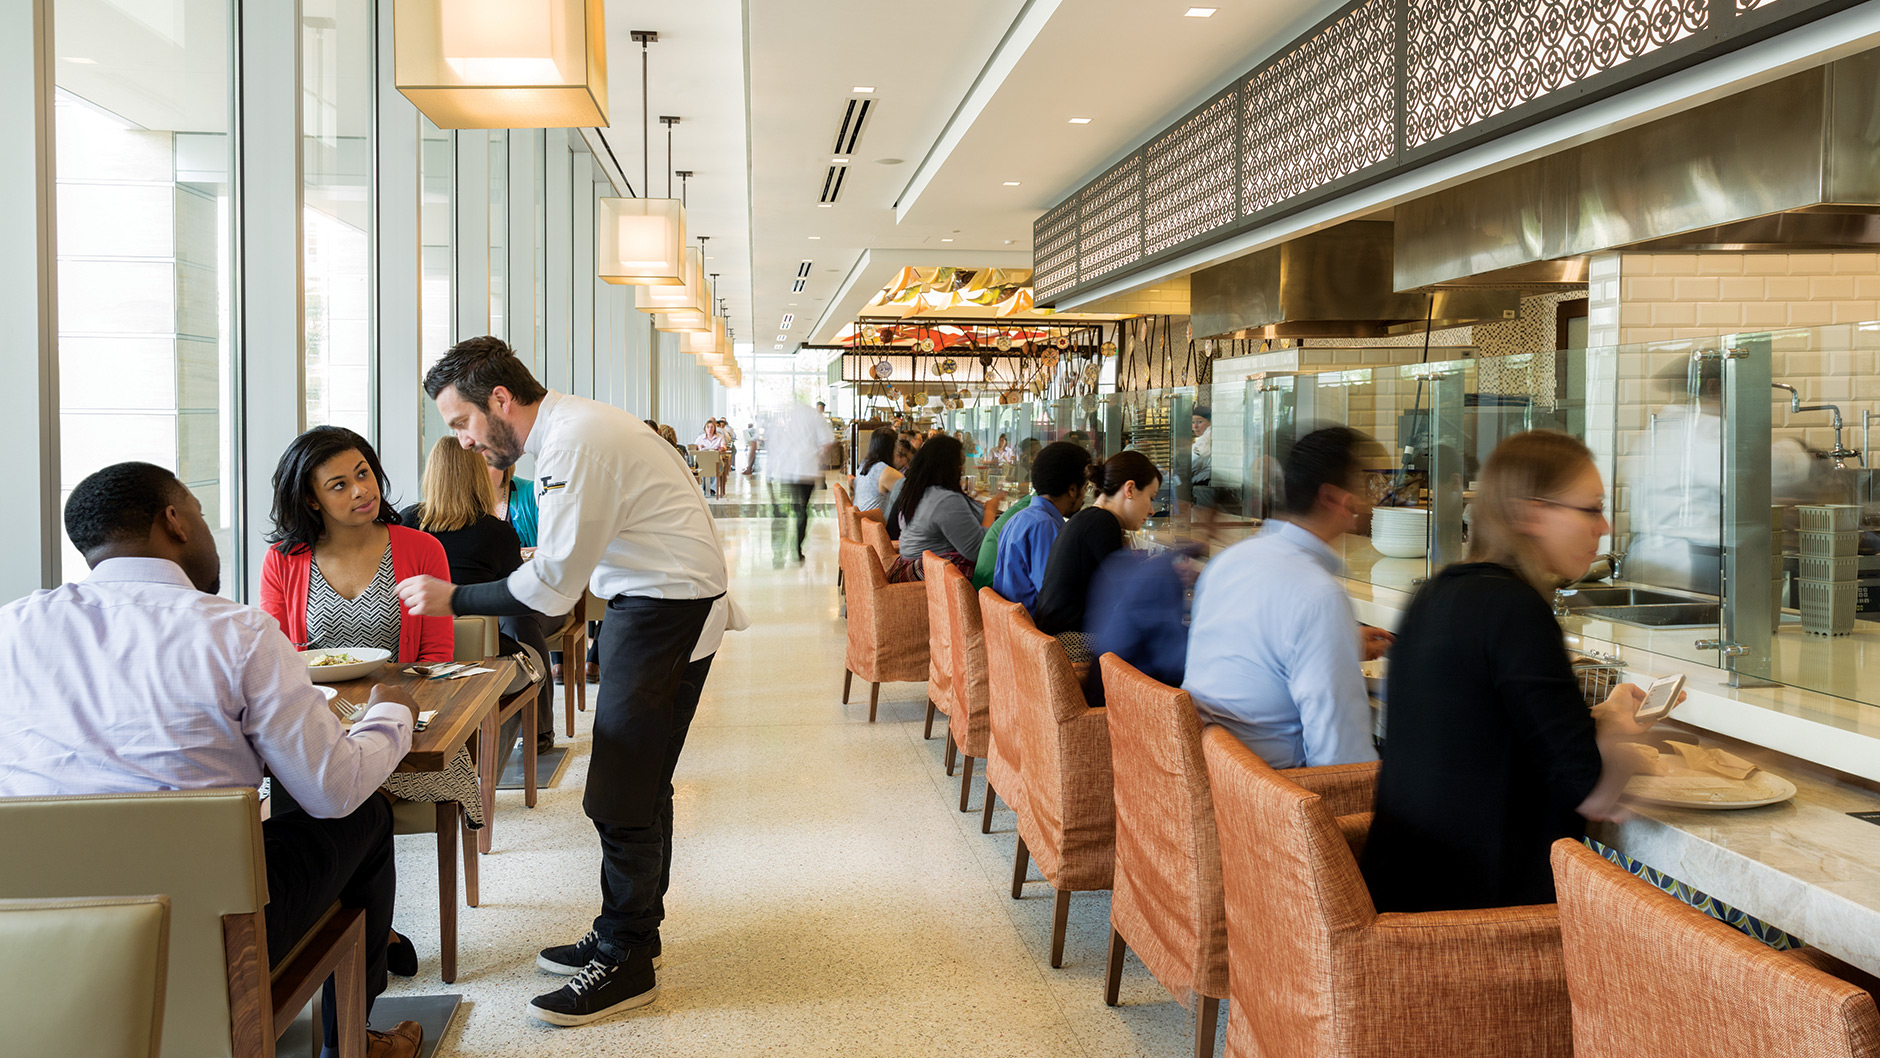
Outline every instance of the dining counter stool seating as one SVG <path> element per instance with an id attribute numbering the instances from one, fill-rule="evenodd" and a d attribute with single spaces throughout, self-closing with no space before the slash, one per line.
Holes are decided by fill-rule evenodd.
<path id="1" fill-rule="evenodd" d="M 1353 852 L 1374 793 L 1376 763 L 1276 772 L 1223 728 L 1209 725 L 1202 736 L 1219 837 L 1229 950 L 1228 1058 L 1541 1058 L 1568 1058 L 1572 1053 L 1571 1026 L 1555 905 L 1418 913 L 1377 913 Z"/>
<path id="2" fill-rule="evenodd" d="M 268 896 L 258 792 L 251 789 L 211 789 L 125 794 L 0 799 L 0 846 L 16 853 L 0 858 L 0 899 L 28 899 L 166 895 L 170 902 L 170 927 L 162 1031 L 162 1058 L 260 1058 L 273 1055 L 275 1042 L 331 975 L 335 977 L 341 1058 L 363 1058 L 366 997 L 364 912 L 336 904 L 292 950 L 270 960 L 264 916 Z"/>
<path id="3" fill-rule="evenodd" d="M 873 550 L 863 545 L 841 540 L 839 560 L 848 582 L 849 600 L 843 703 L 848 704 L 853 679 L 858 676 L 870 684 L 869 722 L 876 720 L 880 684 L 884 682 L 919 682 L 927 680 L 929 672 L 926 588 L 920 583 L 889 584 Z"/>
<path id="4" fill-rule="evenodd" d="M 1115 867 L 1111 906 L 1112 929 L 1105 995 L 1107 1005 L 1118 1006 L 1125 947 L 1134 951 L 1156 980 L 1194 1015 L 1195 1056 L 1210 1058 L 1215 1052 L 1219 1002 L 1230 994 L 1220 851 L 1202 741 L 1202 727 L 1189 694 L 1143 674 L 1113 653 L 1100 659 L 1114 776 L 1115 826 Z"/>
<path id="5" fill-rule="evenodd" d="M 1023 612 L 1005 615 L 1017 683 L 1018 723 L 1023 749 L 1024 785 L 1030 811 L 1019 817 L 1019 837 L 1014 866 L 1015 889 L 1022 885 L 1028 857 L 1035 861 L 1054 893 L 1050 966 L 1062 967 L 1071 893 L 1107 890 L 1112 887 L 1114 864 L 1113 769 L 1105 709 L 1089 707 L 1066 652 L 1053 636 L 1043 634 Z"/>
<path id="6" fill-rule="evenodd" d="M 990 729 L 988 708 L 989 688 L 986 641 L 979 599 L 967 577 L 950 562 L 936 560 L 929 553 L 928 560 L 938 563 L 938 571 L 930 568 L 926 574 L 930 592 L 936 581 L 943 587 L 945 617 L 949 630 L 952 711 L 948 717 L 949 761 L 955 748 L 962 758 L 960 812 L 968 812 L 974 761 L 987 758 Z M 982 814 L 982 830 L 989 830 L 990 809 Z"/>
<path id="7" fill-rule="evenodd" d="M 1008 601 L 991 587 L 978 589 L 979 610 L 984 634 L 987 686 L 986 796 L 982 816 L 982 833 L 990 833 L 994 803 L 1001 797 L 1020 820 L 1029 815 L 1023 771 L 1023 745 L 1019 729 L 1017 678 L 1010 631 L 1014 616 L 1025 613 L 1022 605 Z M 1020 897 L 1025 874 L 1023 864 L 1016 865 L 1011 894 L 1015 900 Z M 1017 831 L 1023 835 L 1027 825 L 1018 825 Z"/>
<path id="8" fill-rule="evenodd" d="M 847 487 L 839 482 L 833 485 L 837 528 L 839 539 L 853 541 L 859 543 L 863 542 L 860 533 L 858 512 Z M 846 616 L 846 601 L 843 574 L 838 563 L 837 578 L 837 585 L 843 616 Z"/>
<path id="9" fill-rule="evenodd" d="M 1577 841 L 1561 840 L 1551 850 L 1568 984 L 1572 999 L 1573 1054 L 1578 1058 L 1649 1055 L 1659 1058 L 1692 1058 L 1727 1053 L 1769 1058 L 1872 1058 L 1880 1054 L 1880 1018 L 1873 991 L 1880 983 L 1813 947 L 1779 952 L 1640 880 Z"/>
<path id="10" fill-rule="evenodd" d="M 952 634 L 947 612 L 947 596 L 940 570 L 952 564 L 927 550 L 921 556 L 928 617 L 929 648 L 928 703 L 923 739 L 931 739 L 936 712 L 944 714 L 949 718 L 949 730 L 955 709 L 955 697 L 953 687 Z M 955 743 L 949 732 L 945 750 L 945 769 L 948 776 L 955 772 Z"/>
<path id="11" fill-rule="evenodd" d="M 169 902 L 165 895 L 42 900 L 0 900 L 0 1027 L 4 1027 L 4 1052 L 46 1058 L 159 1058 L 168 956 Z"/>

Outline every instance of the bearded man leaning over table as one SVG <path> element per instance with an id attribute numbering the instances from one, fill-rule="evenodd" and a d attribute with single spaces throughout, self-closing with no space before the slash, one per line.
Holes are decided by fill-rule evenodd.
<path id="1" fill-rule="evenodd" d="M 150 463 L 128 462 L 104 468 L 80 482 L 65 505 L 66 532 L 91 569 L 88 579 L 30 595 L 0 608 L 0 746 L 0 797 L 53 796 L 259 786 L 265 767 L 300 806 L 262 823 L 269 897 L 265 913 L 269 952 L 286 954 L 334 901 L 365 910 L 368 937 L 389 935 L 395 892 L 390 805 L 375 793 L 410 747 L 414 713 L 406 698 L 375 687 L 366 716 L 345 731 L 309 678 L 306 666 L 268 613 L 218 596 L 220 560 L 199 502 L 173 474 Z M 403 1022 L 386 1032 L 367 1031 L 369 1058 L 413 1058 L 423 1039 L 417 1022 Z M 386 946 L 366 944 L 368 1004 L 387 987 Z M 329 1055 L 337 1045 L 331 980 L 322 1007 Z"/>

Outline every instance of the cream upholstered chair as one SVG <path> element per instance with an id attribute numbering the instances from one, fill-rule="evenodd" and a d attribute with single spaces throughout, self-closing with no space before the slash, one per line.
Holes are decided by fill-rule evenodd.
<path id="1" fill-rule="evenodd" d="M 1813 947 L 1780 953 L 1636 878 L 1577 841 L 1557 841 L 1552 856 L 1572 1017 L 1573 1053 L 1577 1058 L 1652 1055 L 1656 1058 L 1696 1058 L 1728 1053 L 1770 1058 L 1872 1058 L 1880 1053 L 1880 1017 L 1872 990 L 1880 983 Z"/>
<path id="2" fill-rule="evenodd" d="M 46 1058 L 159 1058 L 168 956 L 169 898 L 158 895 L 66 900 L 0 900 L 0 1021 L 8 1053 Z"/>
<path id="3" fill-rule="evenodd" d="M 988 736 L 986 762 L 987 793 L 982 818 L 982 833 L 989 833 L 995 800 L 1001 796 L 1021 821 L 1029 814 L 1023 776 L 1023 744 L 1019 729 L 1017 677 L 1010 632 L 1014 618 L 1025 613 L 1022 605 L 1010 602 L 990 587 L 977 591 L 984 635 L 987 677 Z M 1025 866 L 1021 863 L 1015 867 L 1012 889 L 1014 899 L 1021 897 Z M 1022 822 L 1017 828 L 1022 836 L 1027 826 Z"/>
<path id="4" fill-rule="evenodd" d="M 1557 914 L 1553 905 L 1419 913 L 1377 913 L 1353 853 L 1355 831 L 1367 828 L 1378 768 L 1375 763 L 1276 772 L 1222 728 L 1210 725 L 1202 735 L 1220 843 L 1229 950 L 1230 995 L 1228 1058 L 1314 1058 L 1334 1054 L 1364 1058 L 1568 1058 L 1573 1044 Z"/>
<path id="5" fill-rule="evenodd" d="M 1111 889 L 1114 864 L 1114 809 L 1111 754 L 1105 710 L 1089 707 L 1067 655 L 1055 638 L 1038 631 L 1029 617 L 1020 612 L 1005 617 L 1017 683 L 1018 725 L 1023 746 L 1024 787 L 1030 811 L 1019 817 L 1019 836 L 1014 869 L 1015 890 L 1022 885 L 1027 859 L 1034 859 L 1054 891 L 1051 966 L 1062 967 L 1071 893 Z"/>
<path id="6" fill-rule="evenodd" d="M 1100 658 L 1114 776 L 1115 828 L 1115 869 L 1111 909 L 1112 934 L 1105 995 L 1107 1004 L 1117 1006 L 1125 945 L 1134 951 L 1163 987 L 1195 1014 L 1195 1054 L 1200 1058 L 1214 1055 L 1219 1002 L 1229 995 L 1228 953 L 1220 852 L 1211 793 L 1202 747 L 1202 728 L 1189 694 L 1143 674 L 1113 653 Z"/>
<path id="7" fill-rule="evenodd" d="M 918 682 L 927 679 L 929 646 L 925 589 L 920 583 L 889 584 L 871 548 L 843 540 L 840 544 L 840 561 L 848 587 L 849 606 L 843 704 L 848 704 L 853 677 L 859 676 L 870 684 L 869 722 L 876 720 L 879 687 L 882 682 Z"/>
<path id="8" fill-rule="evenodd" d="M 928 705 L 923 739 L 931 739 L 935 712 L 945 713 L 951 720 L 956 708 L 954 701 L 951 632 L 942 570 L 952 564 L 928 550 L 921 555 L 928 618 L 929 648 Z M 946 748 L 946 772 L 950 777 L 954 772 L 954 741 L 949 733 Z"/>
<path id="9" fill-rule="evenodd" d="M 27 899 L 168 895 L 171 909 L 162 1037 L 163 1058 L 257 1058 L 274 1053 L 274 1043 L 330 975 L 335 977 L 342 1058 L 362 1058 L 365 1009 L 364 914 L 336 904 L 289 953 L 269 953 L 263 911 L 268 898 L 258 794 L 249 788 L 84 796 L 0 799 L 0 845 L 13 853 L 0 859 L 0 898 Z"/>
<path id="10" fill-rule="evenodd" d="M 949 562 L 941 562 L 937 577 L 945 596 L 945 618 L 949 625 L 951 692 L 953 707 L 948 724 L 949 758 L 956 747 L 962 758 L 960 811 L 968 811 L 974 759 L 986 759 L 990 734 L 988 709 L 989 681 L 985 631 L 979 601 L 969 579 Z M 990 795 L 982 819 L 982 831 L 990 831 Z M 930 570 L 927 575 L 930 592 L 937 576 Z"/>

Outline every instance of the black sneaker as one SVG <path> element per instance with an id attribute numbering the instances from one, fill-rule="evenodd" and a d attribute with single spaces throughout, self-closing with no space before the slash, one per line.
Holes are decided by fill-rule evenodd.
<path id="1" fill-rule="evenodd" d="M 538 955 L 537 964 L 539 969 L 565 976 L 571 976 L 580 972 L 598 954 L 598 932 L 591 930 L 576 943 L 543 949 Z M 663 966 L 660 939 L 656 933 L 648 947 L 653 968 L 658 969 Z"/>
<path id="2" fill-rule="evenodd" d="M 535 998 L 529 1005 L 528 1013 L 536 1019 L 559 1026 L 580 1026 L 604 1019 L 653 1002 L 658 996 L 657 976 L 645 949 L 633 949 L 624 962 L 615 962 L 599 954 L 558 990 Z"/>

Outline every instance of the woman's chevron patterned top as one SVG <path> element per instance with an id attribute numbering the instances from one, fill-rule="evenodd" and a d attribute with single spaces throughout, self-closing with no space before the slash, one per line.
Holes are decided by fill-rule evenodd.
<path id="1" fill-rule="evenodd" d="M 313 564 L 309 584 L 306 625 L 310 640 L 306 649 L 376 648 L 388 650 L 396 658 L 400 643 L 401 611 L 394 578 L 391 551 L 388 545 L 371 584 L 355 598 L 348 600 L 335 591 L 325 579 L 316 560 Z"/>

